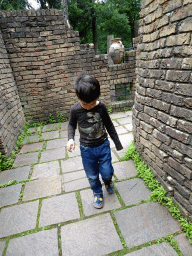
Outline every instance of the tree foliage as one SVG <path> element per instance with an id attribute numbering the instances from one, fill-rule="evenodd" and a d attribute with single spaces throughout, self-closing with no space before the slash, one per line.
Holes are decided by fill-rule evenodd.
<path id="1" fill-rule="evenodd" d="M 107 53 L 107 35 L 113 35 L 116 37 L 121 38 L 123 43 L 126 48 L 132 46 L 132 39 L 134 36 L 134 22 L 139 19 L 140 3 L 141 0 L 104 0 L 102 1 L 94 0 L 35 0 L 40 3 L 41 9 L 47 9 L 52 8 L 59 9 L 63 8 L 63 3 L 68 1 L 68 14 L 70 23 L 74 30 L 79 32 L 81 43 L 95 43 L 95 52 L 98 44 L 99 53 Z M 0 0 L 0 5 L 2 9 L 21 9 L 30 8 L 30 5 L 28 4 L 28 0 Z"/>
<path id="2" fill-rule="evenodd" d="M 60 9 L 61 7 L 61 0 L 35 0 L 41 5 L 41 9 L 51 9 L 49 8 Z"/>
<path id="3" fill-rule="evenodd" d="M 28 0 L 0 0 L 0 9 L 5 10 L 11 10 L 26 9 L 27 7 L 29 8 L 31 7 L 29 3 L 28 4 Z"/>

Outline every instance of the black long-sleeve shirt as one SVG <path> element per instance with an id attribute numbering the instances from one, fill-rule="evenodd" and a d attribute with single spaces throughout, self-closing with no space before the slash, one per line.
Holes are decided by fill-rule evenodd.
<path id="1" fill-rule="evenodd" d="M 112 122 L 105 106 L 103 102 L 99 101 L 99 102 L 100 103 L 90 110 L 86 110 L 81 106 L 80 102 L 78 102 L 71 108 L 68 129 L 68 139 L 74 139 L 75 134 L 75 130 L 77 127 L 77 123 L 80 135 L 80 143 L 85 146 L 94 147 L 100 146 L 107 138 L 107 132 L 108 132 L 115 145 L 117 150 L 121 150 L 123 148 L 115 128 Z"/>

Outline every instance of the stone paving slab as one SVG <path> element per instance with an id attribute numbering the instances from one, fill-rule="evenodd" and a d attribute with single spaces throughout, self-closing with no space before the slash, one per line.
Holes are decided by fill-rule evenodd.
<path id="1" fill-rule="evenodd" d="M 137 175 L 137 173 L 134 161 L 132 160 L 128 160 L 130 161 L 124 161 L 116 163 L 113 164 L 114 169 L 114 173 L 116 177 L 120 180 L 127 178 L 131 178 Z"/>
<path id="2" fill-rule="evenodd" d="M 16 234 L 29 230 L 34 229 L 36 226 L 36 222 L 38 210 L 39 201 L 36 201 L 28 203 L 14 206 L 6 208 L 3 208 L 0 213 L 0 221 L 1 225 L 0 232 L 0 238 L 9 236 L 15 234 Z"/>
<path id="3" fill-rule="evenodd" d="M 86 178 L 86 175 L 84 170 L 80 171 L 77 171 L 69 173 L 67 173 L 63 174 L 64 182 L 68 182 L 84 178 Z"/>
<path id="4" fill-rule="evenodd" d="M 28 151 L 32 151 L 40 149 L 38 150 L 42 150 L 43 146 L 43 142 L 38 142 L 40 143 L 26 144 L 21 148 L 20 153 L 24 153 Z"/>
<path id="5" fill-rule="evenodd" d="M 66 139 L 68 138 L 63 138 L 65 139 L 59 139 L 47 141 L 47 144 L 46 149 L 52 149 L 61 148 L 66 146 L 68 140 Z"/>
<path id="6" fill-rule="evenodd" d="M 59 176 L 54 176 L 50 177 L 38 180 L 31 181 L 26 183 L 23 196 L 23 201 L 27 201 L 35 199 L 49 196 L 56 195 L 61 193 L 61 177 Z"/>
<path id="7" fill-rule="evenodd" d="M 68 126 L 69 122 L 67 121 L 63 123 L 61 123 L 61 130 L 67 130 L 68 128 Z"/>
<path id="8" fill-rule="evenodd" d="M 40 162 L 46 162 L 54 160 L 65 159 L 65 147 L 62 147 L 62 148 L 50 150 L 47 150 L 41 153 Z"/>
<path id="9" fill-rule="evenodd" d="M 5 247 L 6 242 L 4 241 L 0 241 L 0 256 L 3 256 L 3 252 Z"/>
<path id="10" fill-rule="evenodd" d="M 18 203 L 21 190 L 22 186 L 22 184 L 16 184 L 18 185 L 9 186 L 4 188 L 0 188 L 0 207 L 3 207 L 9 205 Z"/>
<path id="11" fill-rule="evenodd" d="M 30 130 L 32 134 L 35 134 L 36 132 L 36 128 L 34 127 L 32 127 L 27 130 L 29 131 Z"/>
<path id="12" fill-rule="evenodd" d="M 49 177 L 54 176 L 56 176 L 60 174 L 60 168 L 59 163 L 58 161 L 54 161 L 52 162 L 51 162 L 40 164 L 35 165 L 33 171 L 31 178 L 32 179 L 40 179 Z"/>
<path id="13" fill-rule="evenodd" d="M 55 139 L 59 137 L 59 131 L 52 131 L 48 132 L 42 133 L 42 137 L 45 139 Z"/>
<path id="14" fill-rule="evenodd" d="M 115 119 L 127 117 L 127 114 L 122 112 L 116 112 L 118 113 L 114 113 L 110 114 L 110 118 L 113 119 Z"/>
<path id="15" fill-rule="evenodd" d="M 19 166 L 28 165 L 32 164 L 37 163 L 38 159 L 38 152 L 32 152 L 34 153 L 30 153 L 19 155 L 18 154 L 14 162 L 14 165 Z"/>
<path id="16" fill-rule="evenodd" d="M 134 139 L 133 135 L 132 133 L 128 133 L 128 134 L 119 135 L 119 138 L 123 146 L 123 149 L 121 151 L 117 151 L 118 154 L 120 158 L 124 156 L 126 151 L 127 151 L 127 148 L 131 143 Z"/>
<path id="17" fill-rule="evenodd" d="M 129 254 L 125 254 L 128 256 L 178 256 L 178 255 L 175 250 L 174 250 L 172 246 L 171 246 L 166 242 L 164 242 L 160 244 L 157 244 L 147 247 L 141 249 L 137 251 L 133 252 Z M 190 256 L 189 254 L 188 256 Z"/>
<path id="18" fill-rule="evenodd" d="M 81 179 L 75 180 L 64 184 L 64 188 L 65 192 L 70 192 L 82 189 L 89 187 L 90 187 L 89 183 L 87 178 L 83 178 Z"/>
<path id="19" fill-rule="evenodd" d="M 68 193 L 70 194 L 66 194 L 50 198 L 43 200 L 40 216 L 39 227 L 41 227 L 59 223 L 64 222 L 71 220 L 80 218 L 79 210 L 77 200 L 75 194 L 76 193 Z"/>
<path id="20" fill-rule="evenodd" d="M 128 124 L 132 123 L 132 116 L 127 116 L 127 117 L 119 119 L 118 118 L 118 122 L 122 125 Z"/>
<path id="21" fill-rule="evenodd" d="M 24 166 L 26 167 L 15 168 L 17 169 L 12 169 L 0 172 L 0 184 L 9 183 L 7 182 L 15 180 L 19 182 L 24 180 L 28 178 L 29 174 L 31 171 L 31 167 L 29 166 Z"/>
<path id="22" fill-rule="evenodd" d="M 111 210 L 120 208 L 121 206 L 117 197 L 115 193 L 109 195 L 103 186 L 104 205 L 103 208 L 99 209 L 94 208 L 92 204 L 93 200 L 93 193 L 91 189 L 84 190 L 80 192 L 83 206 L 83 208 L 85 216 L 88 216 Z"/>
<path id="23" fill-rule="evenodd" d="M 81 221 L 67 225 L 61 227 L 61 231 L 62 251 L 63 255 L 77 256 L 81 255 L 88 256 L 92 255 L 96 256 L 100 256 L 114 252 L 123 249 L 122 245 L 116 231 L 112 220 L 109 213 L 104 215 Z"/>
<path id="24" fill-rule="evenodd" d="M 133 129 L 132 123 L 130 124 L 125 125 L 125 128 L 129 131 L 131 132 Z"/>
<path id="25" fill-rule="evenodd" d="M 132 110 L 129 110 L 124 113 L 128 116 L 132 116 Z"/>
<path id="26" fill-rule="evenodd" d="M 39 135 L 33 135 L 31 136 L 25 137 L 23 140 L 23 144 L 28 144 L 30 142 L 35 142 L 33 143 L 38 142 L 39 142 Z"/>
<path id="27" fill-rule="evenodd" d="M 58 256 L 59 254 L 58 250 L 58 246 L 57 229 L 55 228 L 51 230 L 49 230 L 41 231 L 37 233 L 32 234 L 17 238 L 11 239 L 9 243 L 7 251 L 6 256 L 14 256 L 12 255 L 19 256 L 23 256 L 21 255 L 30 256 Z"/>
<path id="28" fill-rule="evenodd" d="M 61 163 L 62 173 L 64 173 L 76 171 L 84 169 L 82 162 L 82 160 L 80 156 L 79 157 L 71 158 L 68 159 L 64 161 L 62 159 Z"/>
<path id="29" fill-rule="evenodd" d="M 43 132 L 45 132 L 50 129 L 58 130 L 59 126 L 59 123 L 55 123 L 53 124 L 44 125 L 42 131 Z"/>
<path id="30" fill-rule="evenodd" d="M 114 214 L 118 225 L 128 247 L 131 248 L 149 242 L 176 232 L 180 230 L 179 224 L 171 215 L 167 210 L 167 209 L 158 203 L 152 202 L 148 202 L 150 203 L 146 203 L 116 212 Z"/>
<path id="31" fill-rule="evenodd" d="M 113 151 L 111 151 L 112 163 L 115 162 L 119 161 L 118 157 L 115 155 Z"/>
<path id="32" fill-rule="evenodd" d="M 150 198 L 151 192 L 147 186 L 145 184 L 142 179 L 138 178 L 133 178 L 135 179 L 132 179 L 116 183 L 116 187 L 126 206 L 127 206 L 139 203 L 143 200 L 146 200 Z"/>
<path id="33" fill-rule="evenodd" d="M 115 127 L 119 126 L 119 124 L 114 120 L 112 120 L 112 122 Z"/>
<path id="34" fill-rule="evenodd" d="M 71 152 L 68 152 L 69 159 L 71 157 L 80 156 L 81 155 L 80 148 L 78 145 L 75 145 L 75 149 Z"/>
<path id="35" fill-rule="evenodd" d="M 61 133 L 61 137 L 68 137 L 68 131 L 61 131 L 60 135 Z"/>
<path id="36" fill-rule="evenodd" d="M 127 133 L 127 131 L 124 127 L 120 126 L 119 126 L 115 128 L 117 129 L 116 130 L 118 134 L 119 135 Z"/>
<path id="37" fill-rule="evenodd" d="M 177 241 L 180 251 L 182 252 L 183 256 L 191 256 L 192 254 L 192 244 L 190 244 L 188 239 L 183 235 L 185 234 L 180 234 L 176 236 L 173 238 Z"/>

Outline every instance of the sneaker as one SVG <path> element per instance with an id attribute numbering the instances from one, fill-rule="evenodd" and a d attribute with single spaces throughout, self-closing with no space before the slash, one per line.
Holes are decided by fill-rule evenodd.
<path id="1" fill-rule="evenodd" d="M 114 184 L 112 180 L 109 185 L 105 185 L 105 187 L 108 193 L 110 194 L 114 193 Z"/>
<path id="2" fill-rule="evenodd" d="M 102 208 L 103 206 L 103 197 L 100 195 L 95 195 L 94 197 L 93 206 L 98 209 Z"/>

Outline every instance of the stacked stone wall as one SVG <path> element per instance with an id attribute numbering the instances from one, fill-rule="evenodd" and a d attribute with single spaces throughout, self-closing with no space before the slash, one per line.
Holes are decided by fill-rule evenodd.
<path id="1" fill-rule="evenodd" d="M 24 122 L 24 117 L 17 89 L 8 57 L 2 37 L 1 30 L 0 33 L 0 152 L 10 157 L 11 151 L 16 147 L 16 139 L 19 134 L 19 129 L 23 128 Z"/>
<path id="2" fill-rule="evenodd" d="M 14 11 L 0 12 L 0 26 L 2 31 L 3 37 L 15 78 L 24 112 L 27 120 L 45 120 L 48 114 L 56 115 L 57 110 L 67 116 L 68 116 L 71 107 L 77 99 L 75 95 L 74 86 L 74 78 L 79 74 L 83 72 L 97 77 L 101 85 L 101 99 L 109 106 L 111 105 L 110 96 L 110 88 L 117 84 L 131 82 L 134 94 L 134 73 L 132 57 L 128 53 L 125 63 L 118 65 L 108 66 L 108 55 L 94 55 L 94 50 L 92 44 L 81 45 L 78 32 L 68 29 L 63 10 L 52 10 L 28 11 Z M 128 103 L 116 104 L 115 108 L 130 106 L 134 103 Z"/>
<path id="3" fill-rule="evenodd" d="M 173 195 L 174 201 L 185 216 L 187 216 L 192 222 L 192 71 L 192 39 L 191 35 L 192 29 L 192 0 L 142 0 L 142 8 L 140 14 L 140 24 L 139 33 L 140 39 L 138 40 L 136 61 L 137 85 L 135 101 L 133 112 L 133 126 L 134 138 L 136 147 L 142 158 L 152 170 L 155 176 L 161 183 L 168 192 L 168 194 Z"/>

